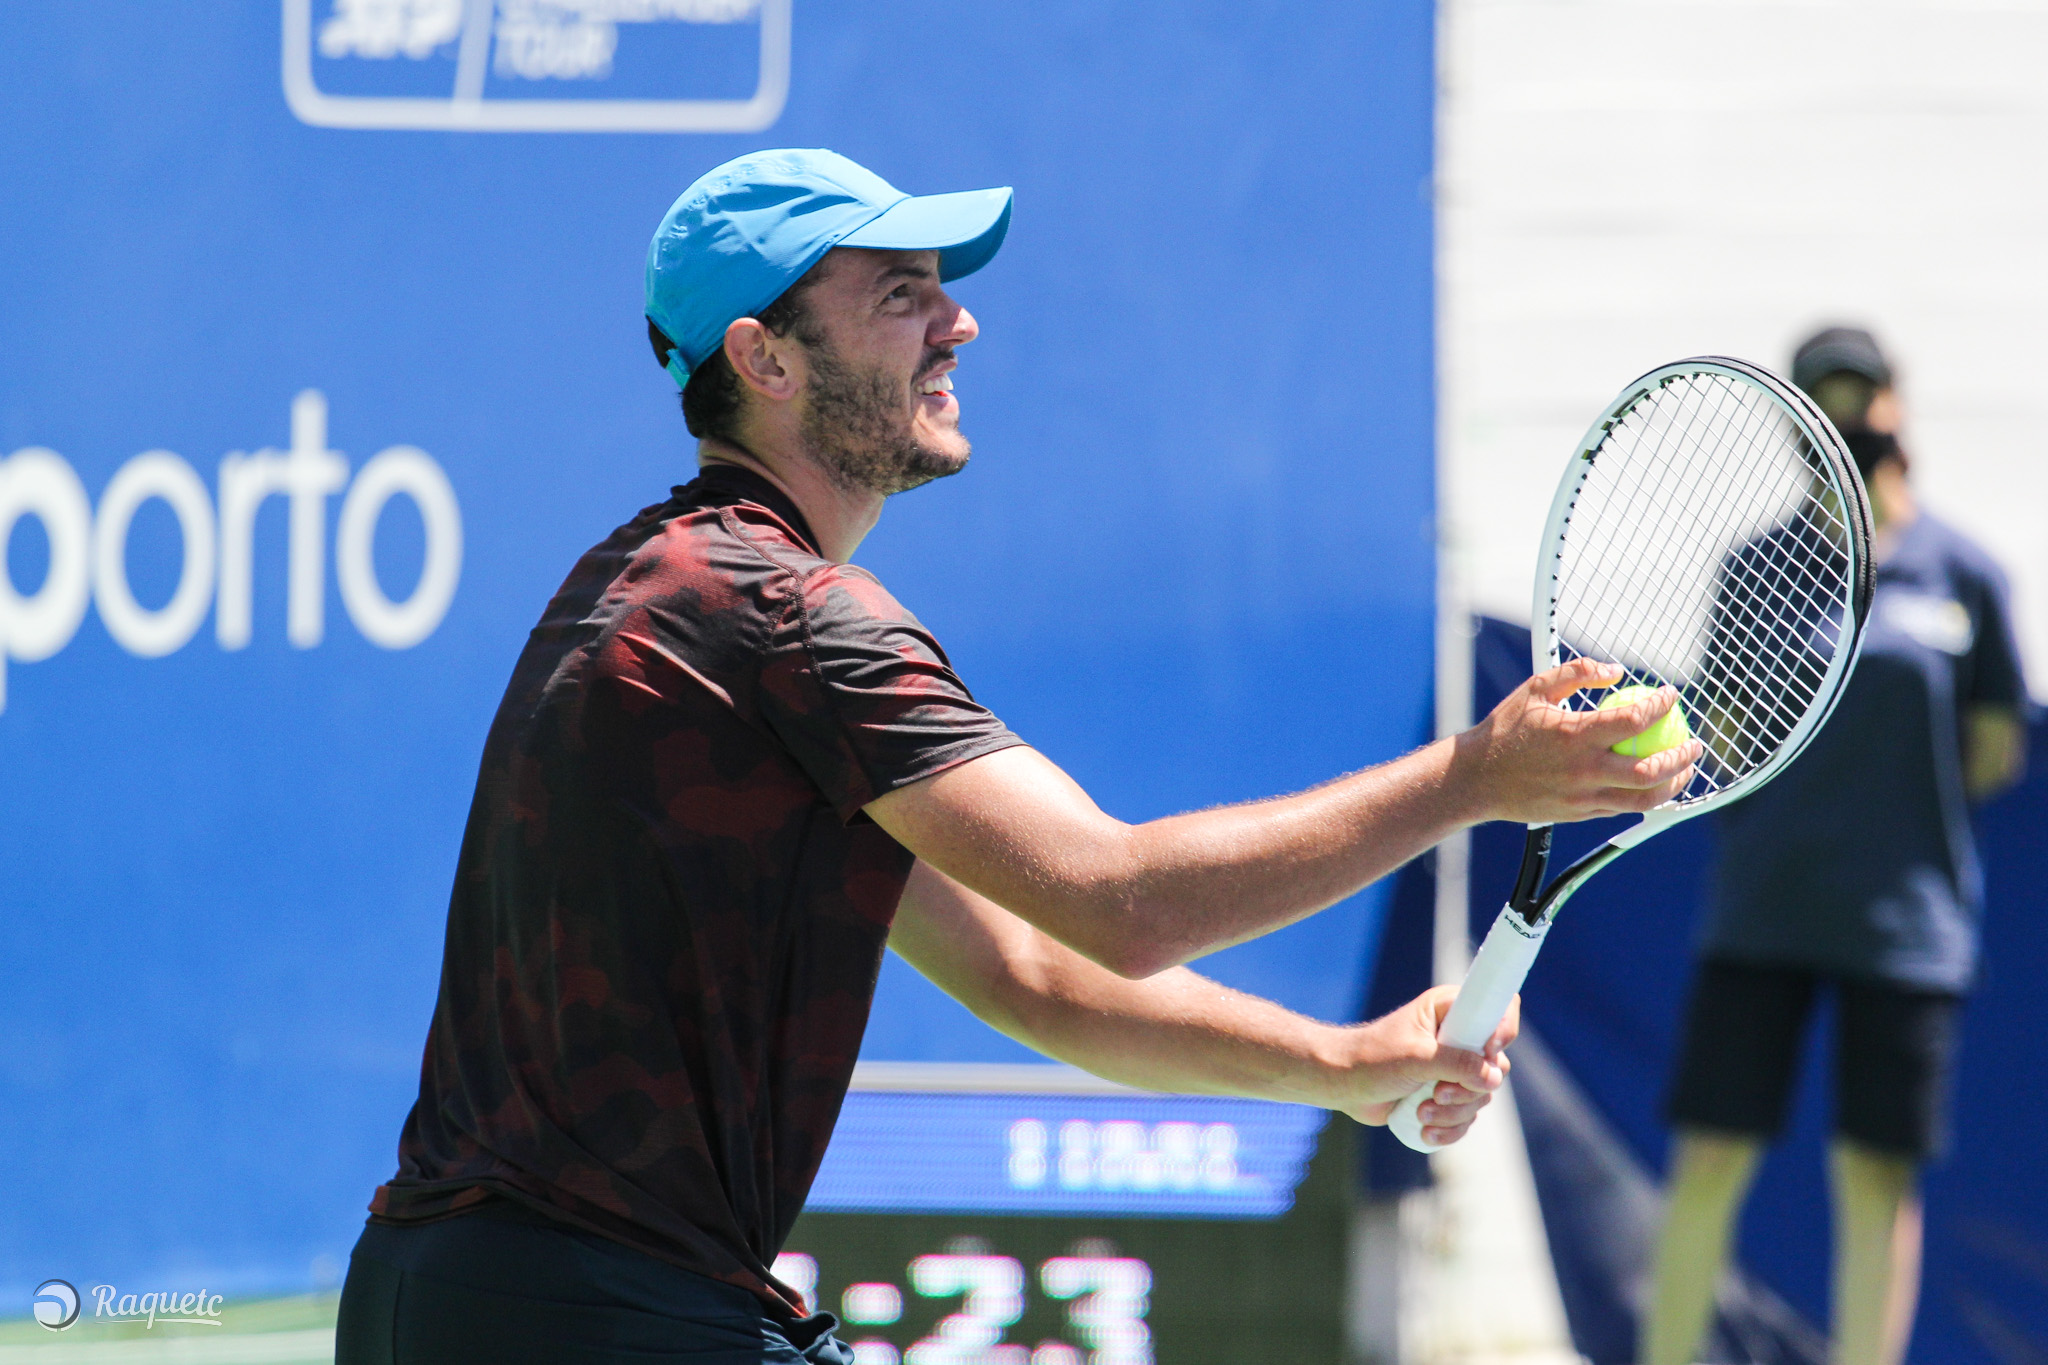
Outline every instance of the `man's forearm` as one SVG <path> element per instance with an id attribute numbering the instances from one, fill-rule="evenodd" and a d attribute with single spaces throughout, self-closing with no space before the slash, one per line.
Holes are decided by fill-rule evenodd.
<path id="1" fill-rule="evenodd" d="M 1134 829 L 1135 867 L 1126 908 L 1163 965 L 1176 964 L 1283 926 L 1353 894 L 1465 826 L 1488 819 L 1573 818 L 1649 808 L 1682 788 L 1697 748 L 1690 743 L 1635 763 L 1593 743 L 1639 732 L 1676 702 L 1668 688 L 1633 707 L 1576 716 L 1554 702 L 1596 679 L 1612 680 L 1611 666 L 1584 660 L 1570 666 L 1526 683 L 1479 726 L 1396 759 L 1287 798 L 1170 817 Z M 1582 746 L 1579 768 L 1532 766 L 1529 757 L 1563 733 Z"/>
<path id="2" fill-rule="evenodd" d="M 1986 801 L 1999 794 L 2024 776 L 2027 732 L 2024 718 L 2016 708 L 1981 704 L 1969 707 L 1965 713 L 1963 753 L 1966 791 L 1971 801 Z"/>
<path id="3" fill-rule="evenodd" d="M 1129 825 L 1102 814 L 1066 774 L 1029 748 L 1004 751 L 928 780 L 919 807 L 901 807 L 898 792 L 868 807 L 885 828 L 934 866 L 1121 975 L 1139 978 L 1296 921 L 1359 890 L 1470 821 L 1452 774 L 1454 741 L 1441 741 L 1401 758 L 1295 795 Z M 1019 825 L 1018 809 L 1043 811 L 1042 823 Z"/>
<path id="4" fill-rule="evenodd" d="M 1173 1093 L 1229 1095 L 1329 1106 L 1335 1102 L 1334 1076 L 1340 1073 L 1341 1031 L 1218 984 L 1186 968 L 1173 968 L 1137 982 L 1122 978 L 1083 959 L 1041 934 L 1042 945 L 1070 955 L 1070 963 L 1041 962 L 1039 970 L 1047 988 L 1042 995 L 1020 995 L 1009 1011 L 1012 1035 L 1037 1050 L 1096 1075 L 1138 1088 Z"/>
<path id="5" fill-rule="evenodd" d="M 1393 1104 L 1421 1084 L 1438 1081 L 1422 1116 L 1441 1142 L 1453 1140 L 1471 1120 L 1506 1070 L 1499 1051 L 1514 1035 L 1514 1019 L 1505 1020 L 1485 1058 L 1440 1047 L 1435 1036 L 1452 992 L 1436 990 L 1370 1024 L 1344 1027 L 1321 1023 L 1177 968 L 1135 982 L 1109 971 L 921 862 L 914 868 L 891 933 L 891 948 L 986 1022 L 1028 1046 L 1100 1076 L 1144 1089 L 1178 1093 L 1223 1094 L 1311 1104 L 1338 1110 L 1364 1122 L 1383 1122 Z"/>
<path id="6" fill-rule="evenodd" d="M 1028 1046 L 1099 1076 L 1139 1088 L 1173 1093 L 1224 1094 L 1339 1107 L 1341 1080 L 1356 1057 L 1354 1030 L 1322 1024 L 1177 967 L 1137 982 L 1119 977 L 920 863 L 907 890 L 891 939 L 892 949 L 991 1025 Z"/>
<path id="7" fill-rule="evenodd" d="M 1683 787 L 1697 741 L 1639 760 L 1614 754 L 1612 744 L 1647 727 L 1676 700 L 1668 687 L 1645 701 L 1600 712 L 1573 712 L 1555 704 L 1578 688 L 1610 683 L 1618 669 L 1581 659 L 1529 680 L 1470 731 L 1300 794 L 1130 825 L 1107 816 L 1067 774 L 1029 747 L 1002 749 L 882 795 L 866 811 L 917 857 L 1122 976 L 1143 977 L 1291 923 L 1355 892 L 1465 825 L 1492 818 L 1537 823 L 1649 809 Z"/>
<path id="8" fill-rule="evenodd" d="M 1454 740 L 1442 740 L 1397 759 L 1293 796 L 1172 816 L 1132 829 L 1132 867 L 1124 910 L 1163 963 L 1179 963 L 1290 924 L 1359 891 L 1473 821 L 1475 816 L 1453 776 Z"/>

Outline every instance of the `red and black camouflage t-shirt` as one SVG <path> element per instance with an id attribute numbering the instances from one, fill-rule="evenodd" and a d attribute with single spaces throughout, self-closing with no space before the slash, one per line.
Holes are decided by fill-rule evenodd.
<path id="1" fill-rule="evenodd" d="M 864 570 L 822 559 L 798 510 L 764 478 L 716 464 L 583 556 L 530 636 L 489 734 L 452 894 L 440 988 L 425 1050 L 420 1095 L 401 1133 L 398 1170 L 369 1206 L 378 1221 L 430 1221 L 503 1196 L 760 1295 L 780 1317 L 803 1310 L 768 1269 L 803 1206 L 850 1082 L 888 931 L 914 857 L 861 811 L 880 794 L 1021 741 L 967 692 L 934 638 Z"/>

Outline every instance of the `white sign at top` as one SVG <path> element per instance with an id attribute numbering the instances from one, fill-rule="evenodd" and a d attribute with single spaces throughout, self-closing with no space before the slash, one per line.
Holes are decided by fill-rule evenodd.
<path id="1" fill-rule="evenodd" d="M 302 122 L 322 127 L 456 131 L 736 132 L 764 130 L 779 118 L 787 98 L 790 60 L 791 0 L 323 0 L 326 14 L 316 22 L 313 0 L 283 0 L 282 76 L 287 103 Z M 750 62 L 753 91 L 745 98 L 649 98 L 644 87 L 628 98 L 607 95 L 622 45 L 660 25 L 756 27 L 759 56 Z M 406 93 L 335 93 L 316 80 L 316 58 L 324 71 L 364 70 L 399 76 Z M 447 94 L 417 92 L 418 83 L 437 84 L 446 73 Z"/>

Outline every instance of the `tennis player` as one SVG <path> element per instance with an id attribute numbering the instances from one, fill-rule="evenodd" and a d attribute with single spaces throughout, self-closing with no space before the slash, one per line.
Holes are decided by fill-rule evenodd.
<path id="1" fill-rule="evenodd" d="M 2023 770 L 2026 698 L 2003 573 L 1980 547 L 1921 507 L 1911 488 L 1891 365 L 1867 330 L 1839 327 L 1818 332 L 1796 351 L 1792 375 L 1841 430 L 1869 490 L 1875 525 L 1876 592 L 1859 664 L 1834 715 L 1798 762 L 1763 790 L 1723 812 L 1703 949 L 1668 1111 L 1678 1129 L 1653 1305 L 1638 1358 L 1648 1365 L 1689 1365 L 1697 1356 L 1734 1223 L 1763 1150 L 1783 1125 L 1804 1034 L 1817 997 L 1832 993 L 1836 1009 L 1834 1142 L 1831 1157 L 1835 1209 L 1834 1360 L 1842 1365 L 1898 1365 L 1911 1335 L 1920 1267 L 1919 1167 L 1941 1149 L 1961 998 L 1975 977 L 1981 881 L 1968 808 L 2012 784 Z"/>
<path id="2" fill-rule="evenodd" d="M 770 1266 L 803 1205 L 848 1088 L 885 943 L 994 1026 L 1050 1055 L 1140 1088 L 1296 1100 L 1378 1123 L 1412 1087 L 1438 1082 L 1422 1117 L 1440 1141 L 1460 1137 L 1505 1073 L 1511 1018 L 1480 1055 L 1438 1048 L 1434 1034 L 1453 992 L 1440 988 L 1365 1026 L 1324 1025 L 1202 979 L 1180 965 L 1340 901 L 1462 826 L 1484 819 L 1560 820 L 1655 806 L 1685 783 L 1691 749 L 1633 762 L 1608 751 L 1670 707 L 1669 694 L 1606 714 L 1571 714 L 1552 702 L 1618 672 L 1584 662 L 1534 678 L 1471 732 L 1291 797 L 1126 826 L 974 699 L 929 631 L 851 558 L 890 497 L 967 464 L 953 375 L 978 325 L 946 288 L 993 258 L 1011 220 L 1007 188 L 913 198 L 835 153 L 784 149 L 744 157 L 705 174 L 668 211 L 647 256 L 646 311 L 656 358 L 678 382 L 701 472 L 583 556 L 531 634 L 490 732 L 452 894 L 440 991 L 395 1176 L 376 1191 L 342 1299 L 340 1362 L 850 1362 L 831 1319 L 774 1279 Z M 1122 585 L 1137 603 L 1172 583 Z"/>

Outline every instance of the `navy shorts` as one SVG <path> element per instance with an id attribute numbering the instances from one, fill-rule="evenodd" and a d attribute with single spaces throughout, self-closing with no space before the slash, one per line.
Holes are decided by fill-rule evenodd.
<path id="1" fill-rule="evenodd" d="M 1946 1139 L 1946 1113 L 1961 1003 L 1957 996 L 1880 982 L 1833 977 L 1807 969 L 1710 959 L 1700 967 L 1688 1011 L 1680 1061 L 1666 1114 L 1677 1125 L 1770 1138 L 1782 1131 L 1811 1009 L 1821 988 L 1832 988 L 1836 1005 L 1834 1088 L 1836 1132 L 1876 1151 L 1924 1160 L 1940 1154 Z"/>
<path id="2" fill-rule="evenodd" d="M 335 1365 L 611 1365 L 673 1361 L 680 1365 L 852 1365 L 852 1351 L 834 1337 L 835 1318 L 822 1312 L 792 1324 L 771 1319 L 762 1300 L 742 1289 L 669 1265 L 631 1248 L 510 1205 L 492 1202 L 462 1216 L 414 1226 L 369 1223 L 354 1250 L 340 1305 Z"/>

